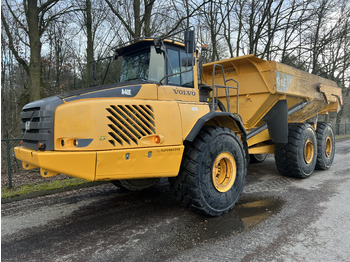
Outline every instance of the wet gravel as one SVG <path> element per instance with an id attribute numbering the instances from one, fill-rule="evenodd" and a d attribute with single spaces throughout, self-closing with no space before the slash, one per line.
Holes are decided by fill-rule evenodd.
<path id="1" fill-rule="evenodd" d="M 337 143 L 337 152 L 333 167 L 327 171 L 318 171 L 306 181 L 281 177 L 276 170 L 273 157 L 269 157 L 264 163 L 250 166 L 244 192 L 239 202 L 232 211 L 221 217 L 213 218 L 200 215 L 180 207 L 170 191 L 169 184 L 164 180 L 152 188 L 141 192 L 131 193 L 109 184 L 105 184 L 56 194 L 2 204 L 2 215 L 1 228 L 2 238 L 1 249 L 2 261 L 239 261 L 347 261 L 350 256 L 350 223 L 348 219 L 350 215 L 350 167 L 350 139 Z"/>

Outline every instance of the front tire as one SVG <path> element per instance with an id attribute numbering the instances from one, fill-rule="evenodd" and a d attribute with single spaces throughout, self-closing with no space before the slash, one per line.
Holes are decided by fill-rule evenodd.
<path id="1" fill-rule="evenodd" d="M 317 154 L 316 169 L 322 170 L 326 170 L 330 168 L 333 162 L 335 151 L 335 144 L 334 133 L 332 128 L 331 125 L 326 122 L 319 122 L 317 125 L 316 133 L 317 141 Z"/>
<path id="2" fill-rule="evenodd" d="M 242 144 L 236 134 L 229 129 L 221 127 L 208 127 L 203 128 L 193 142 L 185 146 L 185 150 L 179 174 L 178 176 L 170 180 L 177 199 L 183 206 L 188 207 L 206 215 L 213 216 L 219 216 L 231 210 L 238 200 L 243 190 L 246 173 L 246 162 L 245 155 Z"/>
<path id="3" fill-rule="evenodd" d="M 317 145 L 315 133 L 313 128 L 308 124 L 290 124 L 288 134 L 288 143 L 280 145 L 275 145 L 275 162 L 278 169 L 281 175 L 289 177 L 302 178 L 306 178 L 310 176 L 313 172 L 315 168 L 317 155 Z"/>

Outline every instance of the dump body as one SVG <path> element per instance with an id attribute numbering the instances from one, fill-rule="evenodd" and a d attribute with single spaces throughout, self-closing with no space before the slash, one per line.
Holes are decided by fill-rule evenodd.
<path id="1" fill-rule="evenodd" d="M 225 89 L 219 88 L 217 92 L 219 99 L 225 107 L 225 110 L 239 114 L 242 120 L 244 126 L 248 133 L 247 142 L 250 154 L 254 154 L 275 153 L 275 143 L 288 143 L 288 123 L 303 123 L 318 115 L 339 111 L 342 104 L 342 98 L 341 89 L 337 87 L 335 82 L 297 69 L 274 61 L 266 61 L 258 58 L 253 55 L 244 56 L 228 59 L 203 65 L 203 72 L 202 79 L 203 83 L 209 86 L 221 85 L 225 85 L 225 79 L 228 86 L 236 86 L 235 82 L 228 80 L 233 79 L 238 82 L 238 100 L 236 90 L 230 89 L 229 100 L 230 110 L 227 110 L 228 104 Z"/>
<path id="2" fill-rule="evenodd" d="M 213 86 L 213 65 L 218 64 L 223 66 L 226 80 L 232 78 L 239 82 L 239 113 L 243 120 L 243 124 L 248 131 L 260 126 L 263 124 L 262 119 L 279 100 L 287 100 L 288 106 L 288 110 L 299 104 L 305 102 L 310 102 L 301 110 L 289 115 L 288 122 L 303 122 L 317 115 L 324 114 L 331 112 L 337 112 L 342 104 L 341 88 L 337 88 L 336 82 L 294 68 L 274 61 L 266 61 L 250 55 L 239 57 L 228 59 L 203 65 L 203 81 L 206 85 Z M 230 102 L 231 112 L 236 113 L 236 92 L 231 91 L 231 97 Z M 220 70 L 215 70 L 215 84 L 224 85 L 223 78 Z M 227 105 L 225 92 L 222 88 L 219 92 L 219 97 L 223 104 Z"/>

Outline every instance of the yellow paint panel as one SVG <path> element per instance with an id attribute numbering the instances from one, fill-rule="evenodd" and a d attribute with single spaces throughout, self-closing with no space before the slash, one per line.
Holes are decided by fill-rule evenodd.
<path id="1" fill-rule="evenodd" d="M 22 161 L 36 167 L 40 167 L 42 176 L 47 177 L 59 173 L 92 181 L 97 180 L 107 180 L 126 179 L 139 178 L 162 177 L 172 177 L 178 174 L 182 158 L 184 146 L 150 148 L 133 149 L 127 150 L 115 150 L 91 152 L 73 152 L 37 151 L 26 149 L 22 147 L 15 147 L 15 153 L 17 158 Z"/>
<path id="2" fill-rule="evenodd" d="M 256 146 L 249 148 L 248 149 L 249 154 L 266 154 L 264 153 L 270 154 L 274 154 L 274 145 L 266 145 L 262 144 L 261 146 Z"/>
<path id="3" fill-rule="evenodd" d="M 137 95 L 133 98 L 129 98 L 132 99 L 139 99 L 152 100 L 156 100 L 158 97 L 157 91 L 158 85 L 154 84 L 144 84 Z"/>
<path id="4" fill-rule="evenodd" d="M 57 107 L 55 114 L 55 150 L 66 151 L 109 150 L 154 146 L 155 147 L 182 144 L 182 131 L 180 113 L 177 101 L 162 101 L 131 99 L 86 99 L 63 104 Z M 160 144 L 149 144 L 150 140 L 146 138 L 152 136 L 158 136 L 163 138 Z M 76 146 L 75 140 L 83 142 Z"/>
<path id="5" fill-rule="evenodd" d="M 163 146 L 182 145 L 182 130 L 181 117 L 178 104 L 176 101 L 156 101 L 154 104 L 154 110 L 156 122 L 156 133 L 164 138 L 164 143 L 158 146 Z"/>
<path id="6" fill-rule="evenodd" d="M 181 115 L 182 125 L 182 133 L 183 139 L 185 139 L 192 129 L 199 118 L 208 113 L 210 112 L 209 107 L 207 104 L 189 103 L 179 102 L 179 106 Z"/>
<path id="7" fill-rule="evenodd" d="M 170 177 L 175 176 L 178 174 L 184 148 L 183 146 L 176 146 L 174 147 L 148 148 L 141 149 L 125 150 L 99 151 L 97 155 L 96 180 L 105 180 L 128 179 L 160 177 Z"/>
<path id="8" fill-rule="evenodd" d="M 260 125 L 258 125 L 261 120 L 274 105 L 279 101 L 280 97 L 280 96 L 275 95 L 271 95 L 268 93 L 266 94 L 258 94 L 250 98 L 251 102 L 248 101 L 244 106 L 241 106 L 240 112 L 242 112 L 243 116 L 241 117 L 245 120 L 244 124 L 247 129 L 253 128 L 258 126 Z"/>
<path id="9" fill-rule="evenodd" d="M 254 145 L 265 141 L 270 140 L 270 138 L 269 133 L 267 128 L 266 130 L 265 130 L 258 134 L 247 140 L 248 147 L 250 147 Z"/>
<path id="10" fill-rule="evenodd" d="M 72 152 L 38 151 L 22 148 L 24 147 L 17 147 L 14 149 L 17 159 L 34 166 L 40 167 L 44 170 L 57 173 L 66 174 L 75 177 L 81 178 L 92 181 L 95 179 L 95 172 L 96 152 Z"/>

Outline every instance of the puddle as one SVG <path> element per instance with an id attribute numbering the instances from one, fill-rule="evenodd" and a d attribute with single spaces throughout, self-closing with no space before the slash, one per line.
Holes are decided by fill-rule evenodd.
<path id="1" fill-rule="evenodd" d="M 217 238 L 230 236 L 255 226 L 264 221 L 272 215 L 278 213 L 281 209 L 284 203 L 284 202 L 278 199 L 272 198 L 256 199 L 258 198 L 244 198 L 238 202 L 238 203 L 232 211 L 220 217 L 210 218 L 206 219 L 201 223 L 202 227 L 202 233 L 199 234 L 198 241 L 205 241 L 213 238 Z"/>

